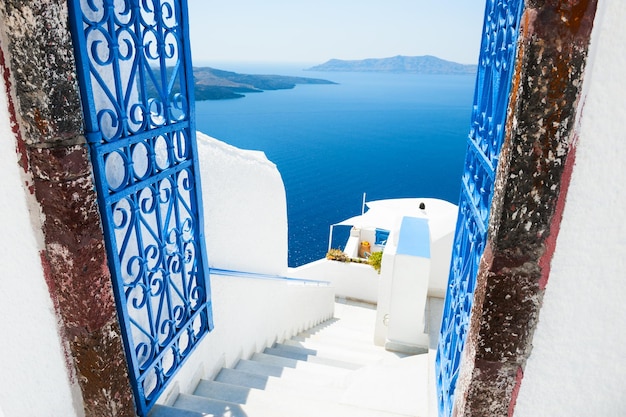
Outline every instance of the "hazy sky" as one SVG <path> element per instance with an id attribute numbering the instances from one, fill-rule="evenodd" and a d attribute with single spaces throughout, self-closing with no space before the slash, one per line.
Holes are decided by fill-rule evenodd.
<path id="1" fill-rule="evenodd" d="M 483 19 L 485 0 L 188 0 L 192 48 L 194 62 L 213 62 L 226 61 L 322 63 L 332 58 L 347 59 L 379 58 L 400 55 L 432 55 L 457 62 L 475 64 L 477 60 Z"/>

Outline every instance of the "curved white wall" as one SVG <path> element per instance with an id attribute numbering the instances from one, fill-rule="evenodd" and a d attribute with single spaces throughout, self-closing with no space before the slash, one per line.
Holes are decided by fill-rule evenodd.
<path id="1" fill-rule="evenodd" d="M 198 132 L 198 144 L 202 181 L 207 251 L 211 267 L 247 272 L 278 275 L 287 272 L 287 225 L 285 192 L 281 177 L 273 163 L 269 162 L 262 152 L 241 150 Z M 246 276 L 210 274 L 215 329 L 202 342 L 177 374 L 158 402 L 165 403 L 176 397 L 177 392 L 192 393 L 200 378 L 210 378 L 223 366 L 232 366 L 240 359 L 245 359 L 264 348 L 334 316 L 334 292 L 333 287 L 292 281 L 257 278 Z"/>
<path id="2" fill-rule="evenodd" d="M 80 399 L 80 393 L 70 381 L 68 370 L 59 335 L 56 316 L 44 277 L 40 258 L 41 236 L 34 233 L 30 211 L 34 211 L 33 221 L 38 222 L 37 211 L 24 184 L 23 172 L 17 163 L 16 142 L 11 127 L 6 97 L 4 80 L 0 77 L 0 184 L 0 228 L 2 235 L 0 242 L 0 356 L 0 415 L 7 417 L 38 416 L 51 416 L 68 417 L 82 415 L 83 411 L 82 404 L 73 404 L 74 398 Z"/>
<path id="3" fill-rule="evenodd" d="M 205 216 L 204 221 L 208 256 L 210 267 L 240 271 L 273 274 L 283 274 L 287 267 L 288 245 L 286 195 L 282 179 L 275 165 L 267 159 L 264 152 L 241 150 L 197 131 L 199 157 L 202 174 L 202 189 Z"/>
<path id="4" fill-rule="evenodd" d="M 583 98 L 575 165 L 538 325 L 534 336 L 532 353 L 528 360 L 515 410 L 515 417 L 570 416 L 626 416 L 626 396 L 624 392 L 626 376 L 626 362 L 624 355 L 626 320 L 626 177 L 626 83 L 623 78 L 626 65 L 626 4 L 621 0 L 599 0 L 585 82 L 586 94 Z"/>

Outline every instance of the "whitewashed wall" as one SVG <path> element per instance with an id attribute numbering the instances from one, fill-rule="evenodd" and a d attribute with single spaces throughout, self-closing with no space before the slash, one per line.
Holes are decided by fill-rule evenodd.
<path id="1" fill-rule="evenodd" d="M 240 150 L 199 132 L 197 133 L 200 164 L 202 173 L 202 183 L 205 219 L 205 232 L 210 266 L 216 268 L 271 274 L 283 274 L 287 267 L 288 245 L 286 196 L 282 179 L 275 165 L 267 159 L 263 152 Z"/>
<path id="2" fill-rule="evenodd" d="M 304 279 L 328 281 L 334 287 L 336 296 L 345 298 L 349 298 L 375 304 L 378 302 L 378 289 L 380 276 L 376 270 L 371 266 L 367 264 L 349 263 L 321 259 L 301 266 L 296 268 L 290 268 L 287 274 L 289 276 Z"/>
<path id="3" fill-rule="evenodd" d="M 391 231 L 382 259 L 378 291 L 378 298 L 376 319 L 374 337 L 374 343 L 379 346 L 384 346 L 387 339 L 388 325 L 391 302 L 393 276 L 399 236 L 399 228 Z"/>
<path id="4" fill-rule="evenodd" d="M 626 177 L 626 83 L 623 78 L 626 65 L 626 3 L 621 0 L 600 0 L 592 36 L 592 42 L 585 80 L 575 164 L 542 309 L 533 342 L 533 350 L 526 367 L 514 415 L 518 417 L 567 416 L 626 416 L 626 361 L 623 356 L 626 343 Z"/>
<path id="5" fill-rule="evenodd" d="M 42 241 L 38 210 L 34 200 L 25 187 L 24 171 L 17 164 L 16 139 L 11 129 L 4 80 L 0 76 L 0 178 L 0 191 L 0 228 L 2 235 L 0 242 L 0 413 L 7 417 L 38 416 L 52 416 L 67 417 L 83 415 L 80 393 L 70 380 L 68 367 L 58 332 L 56 317 L 45 280 L 40 257 Z"/>
<path id="6" fill-rule="evenodd" d="M 254 352 L 258 352 L 278 341 L 282 341 L 333 316 L 334 310 L 334 290 L 329 286 L 313 286 L 294 283 L 279 280 L 253 279 L 242 277 L 211 275 L 211 282 L 215 328 L 203 341 L 176 376 L 172 384 L 158 402 L 165 403 L 174 399 L 178 392 L 192 393 L 200 378 L 212 378 L 222 366 L 231 367 L 240 359 L 248 359 Z"/>
<path id="7" fill-rule="evenodd" d="M 283 274 L 287 269 L 287 225 L 285 192 L 281 177 L 273 163 L 269 162 L 263 153 L 238 149 L 198 132 L 198 142 L 204 201 L 206 243 L 210 266 L 217 268 L 268 274 Z M 232 276 L 226 276 L 211 274 L 211 286 L 215 328 L 203 341 L 177 375 L 158 402 L 165 403 L 176 397 L 177 392 L 192 393 L 200 378 L 211 378 L 223 366 L 232 366 L 240 359 L 246 359 L 257 352 L 332 317 L 334 312 L 334 289 L 326 285 L 305 285 L 300 282 Z"/>

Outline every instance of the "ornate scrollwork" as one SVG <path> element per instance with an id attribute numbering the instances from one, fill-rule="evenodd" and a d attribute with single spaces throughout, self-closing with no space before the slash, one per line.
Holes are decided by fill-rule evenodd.
<path id="1" fill-rule="evenodd" d="M 185 76 L 181 62 L 182 39 L 181 27 L 177 19 L 180 8 L 180 0 L 123 1 L 105 0 L 76 0 L 81 3 L 83 14 L 83 32 L 90 61 L 90 74 L 95 101 L 95 111 L 100 120 L 102 136 L 106 142 L 110 142 L 144 131 L 186 120 L 188 108 L 184 86 Z"/>
<path id="2" fill-rule="evenodd" d="M 119 312 L 125 332 L 125 344 L 139 412 L 144 416 L 172 376 L 211 326 L 210 306 L 208 296 L 204 242 L 199 240 L 198 210 L 202 209 L 197 187 L 194 133 L 190 131 L 189 111 L 193 103 L 190 93 L 194 82 L 185 76 L 191 67 L 188 40 L 184 38 L 184 0 L 72 0 L 72 28 L 80 49 L 77 55 L 85 110 L 86 128 L 92 150 L 92 157 L 112 269 Z"/>
<path id="3" fill-rule="evenodd" d="M 469 325 L 478 268 L 485 246 L 495 174 L 503 138 L 511 79 L 514 65 L 519 23 L 524 4 L 523 0 L 487 0 L 473 109 L 464 171 L 462 177 L 462 183 L 456 232 L 453 244 L 451 267 L 436 358 L 436 378 L 438 395 L 439 415 L 443 417 L 451 416 L 461 360 Z"/>

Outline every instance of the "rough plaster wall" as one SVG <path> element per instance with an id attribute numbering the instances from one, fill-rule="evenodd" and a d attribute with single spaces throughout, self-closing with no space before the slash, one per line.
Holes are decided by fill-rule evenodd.
<path id="1" fill-rule="evenodd" d="M 2 342 L 0 346 L 0 416 L 10 417 L 27 416 L 82 416 L 82 404 L 74 405 L 72 391 L 77 381 L 72 382 L 67 367 L 54 308 L 48 292 L 39 254 L 43 239 L 33 231 L 30 215 L 33 210 L 38 214 L 38 209 L 28 204 L 32 197 L 23 186 L 23 172 L 17 162 L 16 143 L 8 108 L 4 78 L 0 76 L 0 166 L 1 172 L 0 227 L 4 235 L 0 241 L 0 331 Z"/>
<path id="2" fill-rule="evenodd" d="M 286 198 L 282 179 L 275 165 L 268 160 L 263 153 L 238 149 L 198 132 L 197 136 L 199 157 L 202 176 L 202 188 L 205 214 L 204 219 L 208 258 L 211 267 L 241 271 L 274 274 L 286 273 L 288 248 Z"/>
<path id="3" fill-rule="evenodd" d="M 575 120 L 580 98 L 588 46 L 596 8 L 596 0 L 573 0 L 566 2 L 554 0 L 527 0 L 522 18 L 515 72 L 514 72 L 504 140 L 497 171 L 490 216 L 488 239 L 479 269 L 468 335 L 456 389 L 453 416 L 509 416 L 513 414 L 526 361 L 531 353 L 534 333 L 540 313 L 545 285 L 550 274 L 550 267 L 575 154 Z"/>
<path id="4" fill-rule="evenodd" d="M 78 96 L 72 92 L 76 89 L 76 77 L 73 65 L 73 56 L 69 31 L 66 26 L 68 17 L 66 2 L 59 0 L 23 1 L 5 0 L 5 28 L 11 35 L 11 59 L 20 65 L 14 65 L 15 88 L 20 102 L 20 115 L 23 120 L 22 127 L 25 133 L 24 138 L 27 144 L 43 143 L 52 140 L 57 141 L 61 139 L 72 140 L 76 131 L 82 130 L 82 113 Z M 66 111 L 59 111 L 60 107 Z"/>
<path id="5" fill-rule="evenodd" d="M 585 77 L 586 96 L 582 107 L 575 165 L 539 321 L 533 342 L 532 354 L 528 360 L 515 411 L 516 417 L 567 416 L 626 416 L 626 397 L 624 393 L 626 370 L 623 349 L 626 344 L 626 305 L 624 298 L 626 287 L 626 223 L 623 218 L 626 201 L 625 175 L 626 137 L 623 122 L 626 116 L 626 85 L 623 80 L 626 63 L 626 26 L 626 4 L 621 0 L 599 1 L 599 15 L 595 22 L 590 53 L 591 61 Z"/>
<path id="6" fill-rule="evenodd" d="M 43 246 L 40 253 L 40 260 L 48 288 L 61 328 L 60 334 L 69 345 L 67 366 L 80 385 L 85 413 L 90 416 L 131 416 L 135 414 L 113 297 L 88 153 L 82 133 L 82 115 L 77 84 L 72 42 L 68 26 L 68 3 L 64 0 L 6 0 L 0 3 L 0 31 L 3 37 L 4 84 L 12 83 L 9 96 L 13 106 L 10 110 L 19 156 L 19 164 L 29 179 L 24 188 L 35 196 L 42 215 Z M 10 295 L 21 298 L 19 292 Z"/>

